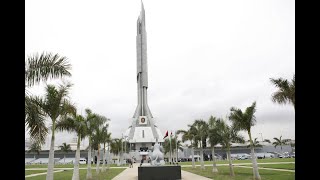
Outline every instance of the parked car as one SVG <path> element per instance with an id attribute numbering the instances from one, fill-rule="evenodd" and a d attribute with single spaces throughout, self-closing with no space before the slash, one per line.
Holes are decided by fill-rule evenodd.
<path id="1" fill-rule="evenodd" d="M 84 158 L 80 158 L 79 160 L 79 164 L 87 164 L 87 160 Z"/>
<path id="2" fill-rule="evenodd" d="M 248 154 L 244 153 L 242 154 L 238 154 L 237 159 L 240 160 L 250 159 L 252 157 Z"/>

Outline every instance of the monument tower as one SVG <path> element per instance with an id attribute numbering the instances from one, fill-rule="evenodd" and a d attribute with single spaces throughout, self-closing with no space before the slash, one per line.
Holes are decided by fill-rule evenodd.
<path id="1" fill-rule="evenodd" d="M 141 151 L 140 150 L 141 147 L 150 149 L 156 141 L 157 138 L 159 143 L 163 143 L 163 137 L 161 132 L 154 123 L 154 119 L 148 105 L 147 97 L 148 81 L 147 55 L 147 40 L 145 18 L 145 12 L 144 7 L 141 1 L 141 11 L 137 21 L 137 34 L 136 39 L 137 61 L 137 72 L 136 76 L 137 80 L 137 91 L 138 103 L 134 114 L 131 119 L 132 123 L 126 131 L 125 136 L 130 144 L 130 155 L 135 157 L 136 159 L 140 159 L 142 154 L 143 157 L 149 153 Z"/>

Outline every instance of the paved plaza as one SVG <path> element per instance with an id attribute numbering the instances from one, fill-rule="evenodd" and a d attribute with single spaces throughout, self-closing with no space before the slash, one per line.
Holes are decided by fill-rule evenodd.
<path id="1" fill-rule="evenodd" d="M 111 180 L 124 180 L 122 179 L 131 180 L 138 180 L 138 168 L 140 164 L 139 163 L 135 163 L 134 165 L 133 163 L 133 168 L 128 168 L 118 175 Z M 182 180 L 209 180 L 211 179 L 201 176 L 185 171 L 181 170 L 181 172 Z"/>

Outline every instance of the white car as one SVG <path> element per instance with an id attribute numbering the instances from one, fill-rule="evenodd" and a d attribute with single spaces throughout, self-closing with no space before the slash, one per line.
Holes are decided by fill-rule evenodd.
<path id="1" fill-rule="evenodd" d="M 85 158 L 80 158 L 79 160 L 79 164 L 86 164 L 87 162 Z"/>
<path id="2" fill-rule="evenodd" d="M 244 153 L 245 154 L 239 154 L 237 157 L 238 160 L 242 160 L 249 159 L 252 157 L 248 154 Z"/>

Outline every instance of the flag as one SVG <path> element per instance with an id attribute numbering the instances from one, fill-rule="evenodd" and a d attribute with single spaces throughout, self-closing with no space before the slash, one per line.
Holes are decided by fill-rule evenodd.
<path id="1" fill-rule="evenodd" d="M 168 130 L 167 130 L 165 135 L 163 139 L 167 137 L 168 135 Z"/>

